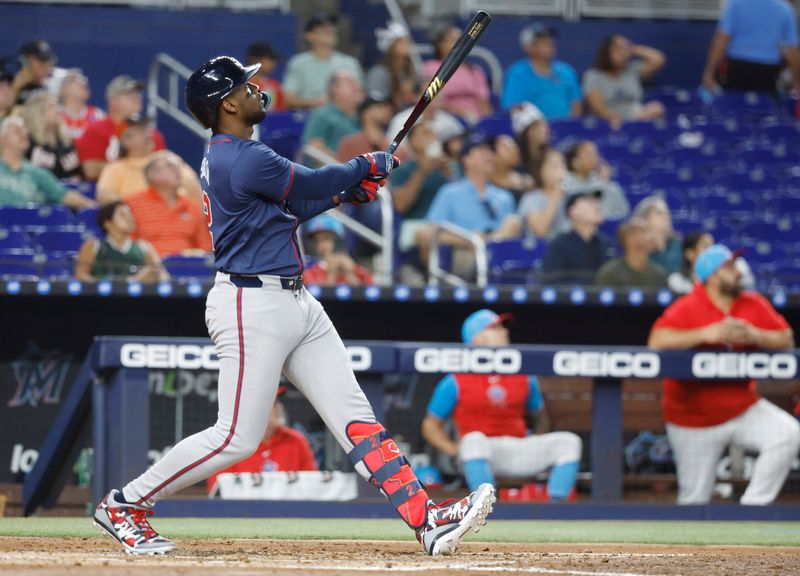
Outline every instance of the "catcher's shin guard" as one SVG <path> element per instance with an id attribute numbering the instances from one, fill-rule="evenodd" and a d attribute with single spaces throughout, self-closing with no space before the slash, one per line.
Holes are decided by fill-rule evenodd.
<path id="1" fill-rule="evenodd" d="M 382 490 L 403 520 L 411 527 L 416 529 L 423 525 L 426 519 L 428 496 L 412 469 L 385 428 L 380 423 L 352 422 L 347 425 L 346 434 L 355 447 L 348 455 L 354 466 L 362 462 L 370 474 L 370 482 Z"/>

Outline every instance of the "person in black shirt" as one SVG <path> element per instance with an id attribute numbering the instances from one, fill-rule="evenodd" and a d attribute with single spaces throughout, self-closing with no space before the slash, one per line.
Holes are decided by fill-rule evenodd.
<path id="1" fill-rule="evenodd" d="M 565 203 L 565 210 L 571 226 L 571 230 L 558 236 L 553 240 L 544 256 L 541 276 L 542 282 L 560 284 L 587 284 L 592 282 L 598 269 L 608 260 L 614 256 L 616 251 L 612 241 L 598 231 L 600 225 L 603 221 L 600 199 L 603 194 L 600 190 L 586 190 L 568 194 Z"/>
<path id="2" fill-rule="evenodd" d="M 26 157 L 33 165 L 48 169 L 57 179 L 80 179 L 82 175 L 81 163 L 68 132 L 67 126 L 60 114 L 56 98 L 45 91 L 39 91 L 29 97 L 23 108 L 23 116 L 30 135 L 30 145 L 26 153 Z"/>

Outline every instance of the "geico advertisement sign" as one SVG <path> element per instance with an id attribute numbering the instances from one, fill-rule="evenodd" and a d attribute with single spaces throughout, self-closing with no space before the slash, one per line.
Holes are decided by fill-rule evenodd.
<path id="1" fill-rule="evenodd" d="M 522 359 L 520 352 L 514 349 L 493 349 L 481 348 L 469 349 L 447 348 L 419 348 L 414 355 L 414 367 L 417 372 L 426 373 L 447 373 L 451 372 L 476 373 L 514 374 L 520 372 Z"/>
<path id="2" fill-rule="evenodd" d="M 628 377 L 645 378 L 654 378 L 660 373 L 660 358 L 657 353 L 643 352 L 597 352 L 557 351 L 553 358 L 553 369 L 556 375 L 563 376 L 592 377 L 611 377 L 624 378 Z"/>
<path id="3" fill-rule="evenodd" d="M 153 344 L 135 343 L 127 343 L 121 346 L 120 357 L 121 366 L 129 368 L 150 368 L 195 370 L 199 369 L 214 370 L 219 370 L 219 363 L 214 346 Z M 364 371 L 370 369 L 372 364 L 372 354 L 369 348 L 362 346 L 353 346 L 348 348 L 352 370 L 357 371 Z"/>
<path id="4" fill-rule="evenodd" d="M 780 379 L 794 379 L 797 373 L 797 360 L 794 355 L 783 353 L 776 354 L 750 353 L 696 353 L 692 360 L 692 374 L 698 378 L 732 378 L 765 379 L 771 378 Z"/>

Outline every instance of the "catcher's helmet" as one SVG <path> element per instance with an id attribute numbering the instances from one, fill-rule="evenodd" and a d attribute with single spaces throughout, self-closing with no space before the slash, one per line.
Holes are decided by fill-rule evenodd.
<path id="1" fill-rule="evenodd" d="M 209 128 L 215 123 L 220 102 L 237 88 L 253 77 L 260 68 L 260 64 L 254 64 L 246 67 L 234 58 L 226 56 L 220 56 L 209 61 L 194 72 L 187 81 L 185 93 L 185 100 L 187 108 L 204 127 Z"/>

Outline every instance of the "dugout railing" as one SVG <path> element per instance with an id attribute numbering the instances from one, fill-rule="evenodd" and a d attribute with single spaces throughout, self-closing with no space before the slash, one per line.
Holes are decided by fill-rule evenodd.
<path id="1" fill-rule="evenodd" d="M 383 376 L 461 372 L 592 378 L 592 423 L 590 449 L 591 502 L 550 506 L 545 510 L 532 506 L 504 506 L 498 511 L 500 516 L 512 518 L 541 517 L 642 517 L 715 519 L 800 519 L 800 505 L 745 507 L 733 504 L 682 507 L 622 505 L 623 442 L 622 427 L 622 379 L 654 379 L 666 376 L 712 380 L 737 377 L 788 382 L 797 379 L 800 350 L 743 353 L 712 351 L 655 352 L 646 348 L 629 348 L 526 345 L 495 349 L 449 344 L 408 342 L 352 341 L 346 343 L 355 372 L 379 419 L 383 420 Z M 90 425 L 94 451 L 93 498 L 97 503 L 110 488 L 122 485 L 147 468 L 149 408 L 148 370 L 170 368 L 215 370 L 218 364 L 212 343 L 204 338 L 97 337 L 42 447 L 39 459 L 23 485 L 24 514 L 32 514 L 41 503 L 53 502 L 64 471 L 70 468 L 81 433 Z M 171 515 L 247 516 L 252 515 L 338 516 L 383 515 L 392 510 L 368 499 L 345 503 L 261 502 L 242 502 L 190 499 L 164 500 L 159 509 Z M 362 482 L 364 493 L 374 496 L 372 487 Z"/>

